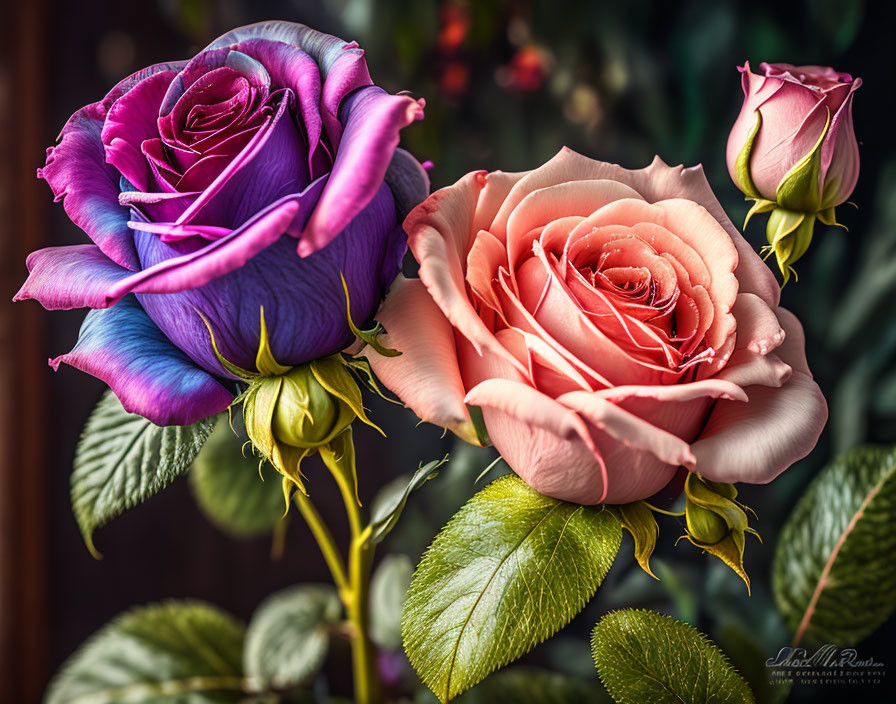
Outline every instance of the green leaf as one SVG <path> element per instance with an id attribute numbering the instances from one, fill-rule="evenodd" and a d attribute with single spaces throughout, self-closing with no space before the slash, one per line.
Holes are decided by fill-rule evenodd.
<path id="1" fill-rule="evenodd" d="M 241 666 L 244 626 L 210 605 L 199 602 L 168 602 L 135 609 L 120 616 L 91 637 L 62 667 L 51 683 L 45 698 L 45 704 L 159 704 L 222 704 L 241 701 L 245 684 Z"/>
<path id="2" fill-rule="evenodd" d="M 798 503 L 781 533 L 773 565 L 773 586 L 778 607 L 791 629 L 796 633 L 795 640 L 809 646 L 829 643 L 840 646 L 850 646 L 862 640 L 884 622 L 896 607 L 896 535 L 892 524 L 896 509 L 896 448 L 870 446 L 843 453 L 820 472 Z"/>
<path id="3" fill-rule="evenodd" d="M 370 588 L 370 636 L 374 643 L 387 650 L 397 650 L 401 645 L 401 616 L 413 572 L 413 565 L 409 557 L 402 554 L 392 554 L 385 557 L 375 571 L 372 578 Z"/>
<path id="4" fill-rule="evenodd" d="M 411 584 L 403 616 L 403 636 L 406 653 L 418 674 L 442 702 L 447 702 L 476 684 L 490 673 L 517 658 L 569 622 L 591 598 L 611 566 L 621 542 L 621 528 L 614 514 L 600 506 L 581 506 L 542 496 L 515 475 L 504 475 L 477 493 L 444 527 L 421 560 Z"/>
<path id="5" fill-rule="evenodd" d="M 437 476 L 440 468 L 448 459 L 447 455 L 440 460 L 432 461 L 422 466 L 409 478 L 398 478 L 386 485 L 374 499 L 372 504 L 369 541 L 373 544 L 378 544 L 390 533 L 397 523 L 411 493 L 417 490 L 430 480 Z"/>
<path id="6" fill-rule="evenodd" d="M 298 686 L 318 672 L 324 661 L 328 646 L 330 628 L 340 620 L 342 608 L 336 589 L 328 585 L 309 584 L 296 586 L 279 592 L 267 598 L 256 610 L 248 627 L 243 661 L 246 673 L 256 690 L 268 688 L 282 689 Z"/>
<path id="7" fill-rule="evenodd" d="M 157 426 L 141 416 L 126 412 L 112 391 L 107 391 L 87 421 L 77 448 L 70 482 L 72 507 L 87 547 L 96 558 L 100 556 L 93 543 L 93 532 L 124 511 L 146 500 L 186 471 L 214 427 L 214 419 L 206 419 L 189 426 Z"/>
<path id="8" fill-rule="evenodd" d="M 280 476 L 270 465 L 264 464 L 260 469 L 258 457 L 243 455 L 243 445 L 248 439 L 243 431 L 242 436 L 235 434 L 225 415 L 219 422 L 194 462 L 189 475 L 190 485 L 198 505 L 206 517 L 224 532 L 241 537 L 250 537 L 270 533 L 283 518 L 284 504 Z"/>
<path id="9" fill-rule="evenodd" d="M 592 653 L 602 682 L 617 704 L 751 704 L 755 701 L 751 691 L 720 650 L 705 636 L 690 625 L 655 612 L 628 609 L 610 613 L 602 618 L 595 627 L 592 639 Z"/>

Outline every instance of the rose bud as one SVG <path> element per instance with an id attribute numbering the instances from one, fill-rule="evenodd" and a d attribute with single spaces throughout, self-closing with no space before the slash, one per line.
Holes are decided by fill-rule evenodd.
<path id="1" fill-rule="evenodd" d="M 733 182 L 754 203 L 746 219 L 757 213 L 771 212 L 767 227 L 769 250 L 774 252 L 785 283 L 792 272 L 792 266 L 807 250 L 811 241 L 816 217 L 827 225 L 838 225 L 834 208 L 845 202 L 853 191 L 859 175 L 859 156 L 852 116 L 853 93 L 861 86 L 861 79 L 824 67 L 761 63 L 759 75 L 752 72 L 748 62 L 740 69 L 745 100 L 727 142 L 727 166 Z"/>
<path id="2" fill-rule="evenodd" d="M 372 82 L 360 47 L 298 24 L 268 21 L 227 32 L 191 60 L 153 65 L 121 81 L 106 97 L 77 111 L 69 120 L 40 172 L 69 216 L 94 243 L 43 249 L 27 258 L 30 275 L 15 300 L 34 298 L 49 309 L 90 308 L 75 349 L 51 362 L 70 364 L 107 382 L 127 410 L 161 425 L 186 425 L 224 410 L 234 399 L 240 379 L 218 356 L 253 373 L 259 337 L 259 308 L 264 308 L 271 331 L 270 348 L 278 361 L 289 368 L 334 355 L 352 342 L 341 273 L 351 298 L 350 317 L 363 324 L 372 316 L 399 270 L 407 243 L 399 222 L 429 192 L 427 175 L 412 156 L 397 148 L 400 130 L 423 117 L 423 103 L 407 95 L 391 95 Z"/>
<path id="3" fill-rule="evenodd" d="M 650 497 L 670 483 L 681 465 L 715 482 L 767 483 L 814 447 L 827 417 L 826 403 L 808 368 L 801 325 L 793 315 L 779 306 L 780 290 L 771 273 L 726 216 L 699 168 L 669 167 L 658 159 L 642 170 L 629 170 L 563 150 L 545 165 L 527 173 L 475 172 L 428 197 L 405 221 L 410 247 L 420 264 L 419 279 L 398 277 L 377 316 L 387 331 L 381 341 L 403 354 L 388 358 L 369 348 L 365 351 L 377 377 L 422 419 L 449 428 L 472 443 L 479 438 L 468 405 L 478 407 L 487 435 L 512 469 L 542 494 L 581 504 L 623 504 Z"/>
<path id="4" fill-rule="evenodd" d="M 353 383 L 347 371 L 340 361 L 331 359 L 309 363 L 295 367 L 283 376 L 271 424 L 274 437 L 280 442 L 299 448 L 314 448 L 326 444 L 353 421 L 356 414 L 352 407 L 325 387 L 327 371 L 348 377 L 344 382 Z"/>
<path id="5" fill-rule="evenodd" d="M 224 358 L 211 331 L 213 350 L 223 367 L 247 384 L 247 388 L 236 400 L 242 403 L 247 434 L 255 449 L 283 475 L 284 495 L 288 498 L 294 486 L 305 492 L 300 466 L 305 458 L 319 451 L 326 464 L 341 467 L 348 461 L 354 474 L 354 456 L 350 427 L 356 417 L 376 428 L 366 415 L 360 391 L 348 368 L 358 364 L 346 360 L 339 354 L 293 367 L 282 365 L 273 356 L 263 309 L 260 314 L 260 333 L 254 371 L 244 369 Z"/>
<path id="6" fill-rule="evenodd" d="M 748 526 L 747 509 L 735 500 L 738 493 L 733 485 L 707 480 L 692 473 L 688 475 L 685 485 L 686 506 L 685 511 L 687 531 L 685 536 L 692 544 L 717 557 L 731 567 L 744 581 L 749 592 L 750 581 L 743 567 L 743 557 L 745 545 L 745 534 L 750 533 L 758 537 L 756 531 Z"/>

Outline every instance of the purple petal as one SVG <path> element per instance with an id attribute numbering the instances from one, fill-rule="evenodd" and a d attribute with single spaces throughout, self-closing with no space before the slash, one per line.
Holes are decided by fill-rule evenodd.
<path id="1" fill-rule="evenodd" d="M 262 211 L 228 235 L 186 253 L 175 244 L 162 243 L 157 234 L 139 232 L 135 235 L 145 269 L 115 284 L 106 291 L 106 300 L 110 305 L 129 293 L 171 293 L 199 287 L 241 267 L 255 255 L 275 242 L 292 227 L 302 227 L 292 223 L 297 219 L 304 223 L 317 200 L 324 183 L 322 179 L 313 184 L 302 193 L 284 198 Z"/>
<path id="2" fill-rule="evenodd" d="M 298 247 L 299 254 L 304 257 L 326 246 L 369 202 L 380 186 L 399 141 L 399 131 L 414 121 L 423 118 L 423 104 L 406 95 L 390 95 L 375 85 L 354 92 L 343 104 L 341 114 L 345 129 L 329 180 L 316 210 L 304 231 Z"/>
<path id="3" fill-rule="evenodd" d="M 131 271 L 114 263 L 94 244 L 44 248 L 34 252 L 27 258 L 26 264 L 30 275 L 13 300 L 17 301 L 31 299 L 36 300 L 48 310 L 67 310 L 84 307 L 103 308 L 107 306 L 106 293 L 111 286 L 131 275 Z"/>
<path id="4" fill-rule="evenodd" d="M 340 273 L 344 274 L 349 287 L 353 321 L 362 326 L 373 315 L 399 269 L 407 240 L 395 217 L 394 200 L 387 186 L 383 185 L 371 203 L 330 245 L 304 260 L 296 255 L 294 238 L 284 236 L 232 272 L 209 281 L 205 286 L 168 295 L 138 294 L 141 304 L 163 332 L 201 367 L 226 377 L 210 348 L 208 332 L 197 311 L 209 319 L 223 357 L 245 368 L 253 368 L 259 339 L 259 310 L 263 305 L 274 357 L 283 364 L 299 364 L 340 351 L 352 340 L 346 319 Z M 142 260 L 149 263 L 165 257 L 171 246 L 160 242 L 156 236 L 136 237 Z"/>
<path id="5" fill-rule="evenodd" d="M 395 198 L 399 221 L 403 221 L 410 211 L 428 197 L 430 190 L 430 181 L 427 173 L 419 162 L 406 150 L 398 148 L 393 155 L 385 175 L 384 180 L 391 190 Z"/>
<path id="6" fill-rule="evenodd" d="M 129 296 L 110 309 L 90 311 L 83 323 L 77 344 L 71 352 L 50 361 L 55 370 L 63 362 L 105 381 L 118 397 L 127 411 L 141 415 L 158 425 L 187 425 L 222 411 L 233 401 L 233 394 L 207 373 L 197 367 L 163 335 L 133 297 Z"/>
<path id="7" fill-rule="evenodd" d="M 270 74 L 272 85 L 291 89 L 296 97 L 298 110 L 305 129 L 308 146 L 310 167 L 318 150 L 322 128 L 322 122 L 320 112 L 321 90 L 321 81 L 318 65 L 310 55 L 297 47 L 278 42 L 255 39 L 237 44 L 235 49 L 256 59 L 266 67 Z M 319 174 L 311 174 L 316 178 Z"/>
<path id="8" fill-rule="evenodd" d="M 307 155 L 300 133 L 288 108 L 291 97 L 291 92 L 285 90 L 275 115 L 267 125 L 258 130 L 244 149 L 223 168 L 213 181 L 186 209 L 177 219 L 176 224 L 187 224 L 195 221 L 201 224 L 234 227 L 241 226 L 246 220 L 282 197 L 303 192 L 309 182 Z"/>

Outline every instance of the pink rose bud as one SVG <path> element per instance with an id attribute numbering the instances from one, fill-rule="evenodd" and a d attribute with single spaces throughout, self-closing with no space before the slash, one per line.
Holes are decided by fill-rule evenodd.
<path id="1" fill-rule="evenodd" d="M 741 70 L 745 101 L 730 134 L 727 146 L 727 165 L 734 184 L 755 202 L 746 219 L 757 213 L 772 212 L 767 228 L 769 246 L 776 256 L 786 284 L 794 262 L 806 251 L 810 243 L 816 217 L 827 225 L 837 225 L 834 208 L 846 201 L 854 189 L 859 174 L 859 157 L 852 117 L 853 92 L 861 85 L 861 79 L 824 67 L 761 63 L 759 75 L 752 72 L 747 62 Z"/>

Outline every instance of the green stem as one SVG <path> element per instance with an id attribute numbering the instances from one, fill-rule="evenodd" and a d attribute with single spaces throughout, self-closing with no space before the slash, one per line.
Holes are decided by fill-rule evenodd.
<path id="1" fill-rule="evenodd" d="M 375 651 L 369 636 L 369 584 L 374 548 L 369 541 L 370 530 L 364 528 L 357 492 L 357 479 L 354 447 L 350 427 L 326 447 L 320 450 L 321 457 L 335 479 L 345 507 L 351 534 L 348 563 L 348 587 L 344 601 L 352 632 L 351 640 L 355 699 L 356 704 L 375 704 L 380 701 L 379 683 L 375 660 Z"/>
<path id="2" fill-rule="evenodd" d="M 329 530 L 308 496 L 297 490 L 294 495 L 296 503 L 311 531 L 313 536 L 318 544 L 338 590 L 343 601 L 347 606 L 350 599 L 350 586 L 342 560 L 341 554 Z"/>
<path id="3" fill-rule="evenodd" d="M 366 540 L 366 533 L 353 534 L 349 555 L 349 576 L 351 587 L 351 600 L 347 610 L 352 629 L 352 648 L 354 680 L 356 704 L 373 704 L 379 700 L 379 686 L 373 645 L 369 637 L 369 583 L 374 547 Z M 357 512 L 357 505 L 346 503 L 347 507 L 352 506 L 353 512 Z"/>

